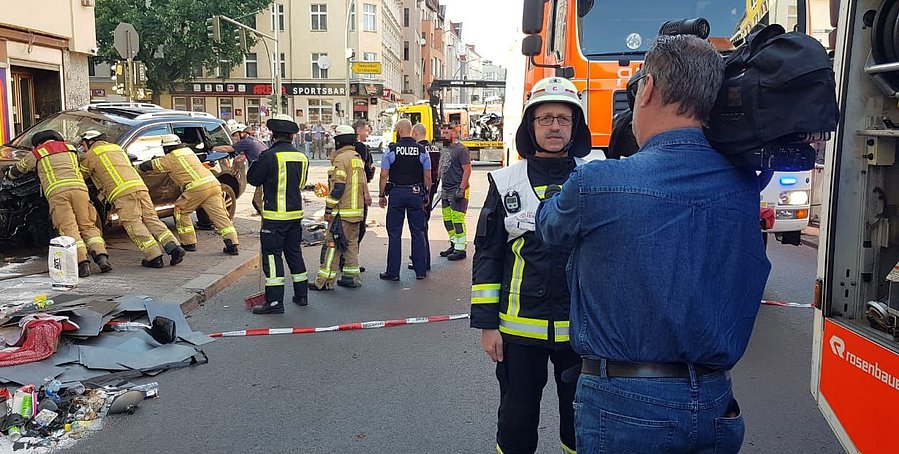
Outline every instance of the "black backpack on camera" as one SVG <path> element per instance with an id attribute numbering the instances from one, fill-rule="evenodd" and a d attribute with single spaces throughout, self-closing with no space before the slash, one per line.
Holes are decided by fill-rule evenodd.
<path id="1" fill-rule="evenodd" d="M 725 74 L 722 88 L 710 117 L 706 135 L 713 147 L 730 158 L 735 164 L 758 170 L 772 170 L 789 171 L 808 170 L 814 167 L 816 152 L 808 143 L 829 138 L 830 132 L 835 131 L 839 117 L 834 76 L 830 60 L 824 47 L 814 38 L 799 32 L 786 33 L 782 26 L 776 24 L 768 26 L 753 34 L 725 59 Z"/>

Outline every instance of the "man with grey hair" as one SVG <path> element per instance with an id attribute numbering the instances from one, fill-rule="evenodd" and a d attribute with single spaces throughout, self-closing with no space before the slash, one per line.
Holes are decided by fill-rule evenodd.
<path id="1" fill-rule="evenodd" d="M 733 396 L 729 372 L 745 352 L 770 268 L 758 228 L 759 187 L 755 172 L 736 166 L 710 146 L 702 131 L 720 89 L 723 76 L 723 60 L 709 43 L 694 36 L 660 36 L 646 55 L 642 74 L 627 86 L 635 98 L 633 130 L 641 151 L 626 159 L 594 162 L 578 167 L 557 195 L 542 203 L 536 214 L 537 232 L 546 244 L 573 248 L 567 277 L 571 295 L 571 344 L 583 360 L 576 397 L 577 450 L 587 452 L 739 452 L 745 429 L 739 407 Z M 604 270 L 601 280 L 596 278 L 596 270 Z"/>

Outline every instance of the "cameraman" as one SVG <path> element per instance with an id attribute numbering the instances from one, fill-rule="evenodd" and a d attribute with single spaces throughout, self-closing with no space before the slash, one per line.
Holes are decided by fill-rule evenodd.
<path id="1" fill-rule="evenodd" d="M 737 167 L 709 145 L 702 131 L 723 82 L 723 59 L 710 44 L 694 35 L 660 36 L 646 55 L 643 73 L 627 86 L 635 97 L 633 130 L 641 151 L 627 159 L 593 162 L 577 168 L 558 195 L 541 204 L 537 212 L 537 234 L 549 245 L 573 248 L 567 279 L 571 290 L 571 343 L 583 360 L 575 402 L 579 405 L 575 423 L 578 449 L 587 452 L 738 452 L 743 441 L 744 425 L 738 404 L 733 398 L 729 370 L 739 361 L 747 346 L 770 268 L 758 229 L 759 191 L 755 172 Z M 618 422 L 612 426 L 600 413 L 614 413 Z M 601 280 L 596 278 L 596 270 L 604 270 Z"/>

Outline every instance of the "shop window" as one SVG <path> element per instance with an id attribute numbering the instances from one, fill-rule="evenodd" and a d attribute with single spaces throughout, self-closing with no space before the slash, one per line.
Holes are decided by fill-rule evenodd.
<path id="1" fill-rule="evenodd" d="M 247 98 L 246 102 L 247 123 L 251 125 L 256 124 L 261 124 L 260 117 L 260 99 L 256 98 Z"/>
<path id="2" fill-rule="evenodd" d="M 174 110 L 188 111 L 187 101 L 187 97 L 172 97 L 172 105 Z"/>
<path id="3" fill-rule="evenodd" d="M 224 120 L 228 120 L 233 118 L 233 98 L 219 98 L 219 108 L 218 117 Z"/>
<path id="4" fill-rule="evenodd" d="M 196 112 L 206 112 L 205 98 L 201 97 L 192 97 L 191 100 L 191 111 Z"/>

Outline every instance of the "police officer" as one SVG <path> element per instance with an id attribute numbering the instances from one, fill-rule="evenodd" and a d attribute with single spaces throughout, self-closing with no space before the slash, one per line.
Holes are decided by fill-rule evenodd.
<path id="1" fill-rule="evenodd" d="M 386 219 L 389 241 L 387 263 L 387 270 L 379 275 L 380 279 L 398 282 L 402 253 L 402 234 L 404 219 L 408 217 L 412 241 L 412 260 L 417 279 L 424 279 L 427 275 L 427 259 L 425 231 L 425 213 L 423 207 L 427 202 L 428 190 L 431 184 L 431 168 L 430 159 L 426 149 L 411 137 L 412 125 L 408 119 L 401 119 L 395 128 L 398 139 L 397 143 L 392 143 L 384 154 L 381 164 L 379 207 L 388 209 Z"/>
<path id="2" fill-rule="evenodd" d="M 326 240 L 327 248 L 324 261 L 314 283 L 310 283 L 310 290 L 331 290 L 336 280 L 337 285 L 350 288 L 361 288 L 360 267 L 358 262 L 359 242 L 359 232 L 364 219 L 364 207 L 371 204 L 364 167 L 365 163 L 357 153 L 355 148 L 356 134 L 354 128 L 341 124 L 335 131 L 335 150 L 331 155 L 332 168 L 328 171 L 329 194 L 326 200 L 325 219 L 331 223 L 339 222 L 343 238 L 344 248 L 339 247 L 334 237 L 335 228 L 329 228 Z M 342 277 L 337 281 L 337 263 L 341 263 Z"/>
<path id="3" fill-rule="evenodd" d="M 159 219 L 147 188 L 125 151 L 119 145 L 107 142 L 106 135 L 96 130 L 87 130 L 81 136 L 81 144 L 86 151 L 81 159 L 81 168 L 84 176 L 92 178 L 96 186 L 107 202 L 113 205 L 120 220 L 129 236 L 145 257 L 142 261 L 143 267 L 163 268 L 163 250 L 171 256 L 170 265 L 174 266 L 182 261 L 185 253 L 175 237 Z"/>
<path id="4" fill-rule="evenodd" d="M 197 239 L 191 216 L 197 208 L 202 207 L 209 217 L 215 228 L 223 239 L 225 245 L 223 252 L 230 255 L 238 255 L 238 234 L 225 207 L 219 182 L 209 169 L 204 166 L 193 150 L 181 142 L 180 138 L 174 134 L 162 135 L 162 145 L 165 151 L 165 155 L 140 164 L 139 169 L 144 172 L 155 171 L 167 174 L 172 181 L 181 188 L 182 193 L 175 203 L 175 217 L 177 234 L 183 248 L 188 251 L 196 251 Z"/>
<path id="5" fill-rule="evenodd" d="M 562 372 L 580 364 L 580 358 L 569 345 L 569 287 L 558 284 L 564 277 L 570 251 L 546 246 L 536 235 L 534 220 L 540 201 L 561 188 L 577 164 L 576 158 L 585 156 L 590 152 L 591 140 L 575 85 L 566 79 L 554 77 L 538 81 L 531 91 L 516 137 L 516 147 L 523 160 L 489 174 L 489 191 L 478 221 L 473 264 L 471 326 L 482 330 L 482 348 L 495 363 L 500 389 L 500 406 L 498 414 L 497 451 L 508 454 L 535 452 L 538 442 L 537 433 L 541 398 L 547 379 L 547 360 L 553 362 L 559 399 L 562 452 L 575 453 L 575 440 L 573 402 L 576 387 L 574 381 L 562 380 Z"/>
<path id="6" fill-rule="evenodd" d="M 76 149 L 65 142 L 62 136 L 54 130 L 46 130 L 35 133 L 31 139 L 33 151 L 7 170 L 7 179 L 15 179 L 37 169 L 43 192 L 49 204 L 51 221 L 60 234 L 74 238 L 77 246 L 78 269 L 79 277 L 86 277 L 90 275 L 90 263 L 87 257 L 88 250 L 103 273 L 111 271 L 105 243 L 100 230 L 96 227 L 97 213 L 90 200 L 88 189 L 79 165 Z"/>
<path id="7" fill-rule="evenodd" d="M 265 303 L 253 309 L 254 314 L 283 314 L 284 287 L 285 277 L 282 253 L 290 270 L 294 289 L 293 302 L 301 306 L 308 305 L 308 277 L 301 250 L 303 209 L 301 192 L 307 181 L 309 163 L 305 154 L 295 149 L 293 141 L 300 128 L 289 115 L 278 114 L 266 122 L 267 128 L 272 131 L 272 147 L 262 154 L 258 160 L 252 164 L 248 172 L 248 183 L 264 188 L 263 219 L 260 234 L 262 270 L 265 276 Z"/>
<path id="8" fill-rule="evenodd" d="M 436 194 L 439 183 L 439 174 L 438 169 L 440 157 L 440 149 L 427 140 L 427 130 L 424 124 L 418 123 L 412 127 L 412 136 L 415 141 L 426 149 L 431 163 L 431 181 L 426 202 L 424 206 L 425 216 L 424 228 L 426 259 L 426 270 L 431 271 L 431 262 L 430 245 L 428 240 L 429 236 L 429 223 L 433 209 L 433 201 Z M 410 263 L 407 267 L 414 270 L 414 264 Z"/>

